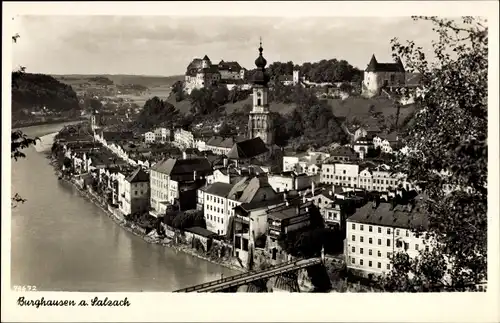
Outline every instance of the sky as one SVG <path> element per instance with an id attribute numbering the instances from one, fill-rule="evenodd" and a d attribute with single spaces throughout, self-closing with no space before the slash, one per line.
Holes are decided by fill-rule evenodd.
<path id="1" fill-rule="evenodd" d="M 365 69 L 373 53 L 379 62 L 392 62 L 390 41 L 394 36 L 405 41 L 410 39 L 427 49 L 435 35 L 429 22 L 415 21 L 408 17 L 234 17 L 228 16 L 212 17 L 146 16 L 66 16 L 28 15 L 15 17 L 15 28 L 20 37 L 13 47 L 13 69 L 19 66 L 25 66 L 27 72 L 53 74 L 124 74 L 169 76 L 183 74 L 193 58 L 207 56 L 216 64 L 221 60 L 238 62 L 248 69 L 254 68 L 254 61 L 258 55 L 259 37 L 262 37 L 264 56 L 269 64 L 275 61 L 292 61 L 297 64 L 335 58 L 347 60 L 351 64 L 361 69 Z"/>

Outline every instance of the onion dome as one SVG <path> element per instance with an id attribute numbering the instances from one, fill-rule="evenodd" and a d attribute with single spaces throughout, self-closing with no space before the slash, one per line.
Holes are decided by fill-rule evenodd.
<path id="1" fill-rule="evenodd" d="M 270 77 L 265 71 L 265 67 L 267 63 L 266 59 L 263 57 L 262 52 L 263 52 L 262 43 L 260 43 L 259 52 L 259 57 L 255 60 L 255 64 L 257 68 L 253 76 L 253 83 L 259 85 L 267 85 L 270 79 Z"/>

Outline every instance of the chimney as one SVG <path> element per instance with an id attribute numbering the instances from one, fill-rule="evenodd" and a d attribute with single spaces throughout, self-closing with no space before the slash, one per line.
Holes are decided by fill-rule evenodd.
<path id="1" fill-rule="evenodd" d="M 195 169 L 193 172 L 193 180 L 196 181 L 197 177 L 197 173 Z"/>
<path id="2" fill-rule="evenodd" d="M 315 195 L 315 185 L 314 181 L 312 181 L 311 186 L 311 191 L 313 198 Z"/>
<path id="3" fill-rule="evenodd" d="M 228 159 L 227 158 L 223 158 L 223 166 L 226 167 L 227 167 L 228 163 Z"/>
<path id="4" fill-rule="evenodd" d="M 377 197 L 375 197 L 372 202 L 372 208 L 375 209 L 378 207 L 380 202 L 379 203 L 379 198 Z"/>
<path id="5" fill-rule="evenodd" d="M 287 201 L 287 194 L 285 191 L 283 194 L 284 201 Z"/>
<path id="6" fill-rule="evenodd" d="M 183 160 L 187 159 L 187 156 L 185 151 L 183 151 L 182 155 L 182 159 L 185 159 Z"/>

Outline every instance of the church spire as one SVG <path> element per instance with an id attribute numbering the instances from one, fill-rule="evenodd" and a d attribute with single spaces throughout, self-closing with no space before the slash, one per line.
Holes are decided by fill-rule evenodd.
<path id="1" fill-rule="evenodd" d="M 378 62 L 377 61 L 374 54 L 373 53 L 370 61 L 366 69 L 367 72 L 371 72 L 376 71 Z"/>
<path id="2" fill-rule="evenodd" d="M 257 68 L 256 72 L 254 73 L 253 82 L 255 84 L 266 86 L 270 79 L 269 75 L 265 72 L 265 68 L 267 64 L 267 60 L 263 57 L 263 53 L 262 40 L 260 37 L 259 47 L 258 50 L 259 51 L 259 55 L 257 59 L 255 60 L 255 64 Z"/>

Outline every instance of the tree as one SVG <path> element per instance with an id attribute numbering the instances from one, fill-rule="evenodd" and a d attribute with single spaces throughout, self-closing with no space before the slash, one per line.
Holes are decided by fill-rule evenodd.
<path id="1" fill-rule="evenodd" d="M 461 22 L 433 17 L 413 17 L 431 22 L 440 39 L 432 44 L 435 58 L 431 63 L 423 49 L 412 41 L 402 44 L 396 39 L 392 40 L 392 51 L 406 62 L 407 70 L 420 73 L 422 77 L 422 93 L 417 96 L 417 103 L 420 107 L 409 126 L 405 142 L 409 149 L 409 154 L 398 156 L 399 170 L 407 174 L 409 179 L 424 183 L 422 187 L 427 198 L 424 207 L 430 223 L 424 238 L 435 242 L 434 253 L 423 254 L 411 261 L 400 255 L 396 255 L 393 269 L 382 283 L 394 290 L 428 290 L 426 281 L 431 287 L 455 291 L 473 290 L 476 285 L 487 280 L 487 128 L 488 28 L 485 21 L 464 16 Z M 447 195 L 443 190 L 443 185 L 450 185 L 454 190 Z M 448 262 L 448 266 L 442 267 L 443 257 Z"/>
<path id="2" fill-rule="evenodd" d="M 29 137 L 20 130 L 15 130 L 11 132 L 11 159 L 18 160 L 18 158 L 24 158 L 27 156 L 21 151 L 24 149 L 36 144 L 37 141 L 40 140 L 38 137 L 32 138 Z M 17 87 L 19 79 L 25 71 L 25 67 L 20 67 L 18 70 L 12 73 L 12 87 Z M 11 207 L 17 207 L 18 203 L 25 203 L 26 199 L 22 198 L 20 194 L 16 193 L 11 199 Z M 17 34 L 12 37 L 13 42 L 16 43 L 20 36 Z"/>

